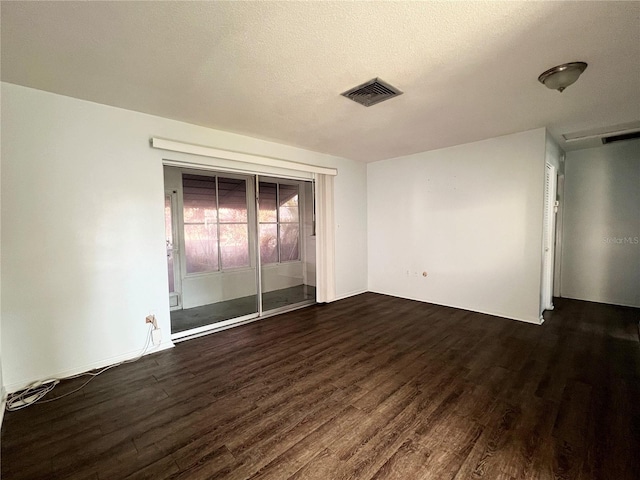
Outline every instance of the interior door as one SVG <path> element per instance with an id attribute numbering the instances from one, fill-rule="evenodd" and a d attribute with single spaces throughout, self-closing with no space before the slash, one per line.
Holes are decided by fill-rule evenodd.
<path id="1" fill-rule="evenodd" d="M 555 232 L 557 203 L 556 199 L 557 185 L 557 175 L 555 167 L 547 163 L 545 173 L 545 195 L 544 216 L 543 263 L 543 273 L 541 293 L 542 310 L 551 310 L 554 308 L 553 303 L 553 280 L 554 276 L 555 242 Z"/>

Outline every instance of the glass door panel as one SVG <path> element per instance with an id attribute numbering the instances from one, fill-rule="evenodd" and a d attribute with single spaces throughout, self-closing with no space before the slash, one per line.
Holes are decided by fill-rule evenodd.
<path id="1" fill-rule="evenodd" d="M 213 172 L 195 172 L 172 167 L 164 167 L 174 171 L 172 176 L 165 173 L 165 183 L 169 177 L 178 185 L 180 194 L 178 199 L 181 204 L 181 223 L 177 228 L 183 247 L 184 268 L 181 272 L 182 294 L 182 309 L 171 312 L 172 338 L 177 339 L 231 324 L 243 319 L 258 316 L 258 298 L 255 220 L 254 184 L 252 177 L 230 174 L 217 174 Z"/>
<path id="2" fill-rule="evenodd" d="M 262 177 L 258 183 L 259 192 L 258 199 L 258 223 L 261 273 L 261 295 L 263 312 L 275 311 L 299 304 L 315 302 L 315 238 L 313 234 L 312 184 L 308 182 Z"/>

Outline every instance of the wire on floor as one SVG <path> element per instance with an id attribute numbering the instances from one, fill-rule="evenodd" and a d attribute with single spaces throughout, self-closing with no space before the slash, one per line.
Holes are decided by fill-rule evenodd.
<path id="1" fill-rule="evenodd" d="M 139 355 L 131 359 L 125 360 L 92 372 L 86 372 L 62 378 L 55 378 L 34 382 L 21 391 L 7 395 L 6 408 L 7 411 L 16 411 L 37 403 L 47 403 L 61 399 L 79 391 L 99 375 L 113 368 L 124 364 L 136 362 L 142 358 L 149 348 L 151 341 L 154 328 L 152 324 L 150 324 L 144 347 Z M 78 378 L 84 376 L 89 376 L 90 378 L 77 388 L 71 391 L 53 398 L 42 400 L 47 395 L 63 380 Z"/>

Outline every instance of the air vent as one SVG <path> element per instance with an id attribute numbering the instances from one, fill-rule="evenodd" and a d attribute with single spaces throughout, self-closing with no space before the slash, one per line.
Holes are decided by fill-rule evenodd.
<path id="1" fill-rule="evenodd" d="M 628 140 L 636 139 L 640 138 L 640 131 L 633 132 L 624 134 L 616 135 L 609 136 L 602 138 L 602 144 L 608 144 Z"/>
<path id="2" fill-rule="evenodd" d="M 375 78 L 363 84 L 353 88 L 341 94 L 342 95 L 364 106 L 368 107 L 389 99 L 402 94 L 400 90 L 384 82 L 378 78 Z"/>
<path id="3" fill-rule="evenodd" d="M 626 123 L 575 132 L 562 134 L 562 136 L 567 143 L 576 142 L 581 142 L 585 140 L 600 140 L 606 137 L 620 136 L 640 131 L 640 121 L 635 121 Z"/>

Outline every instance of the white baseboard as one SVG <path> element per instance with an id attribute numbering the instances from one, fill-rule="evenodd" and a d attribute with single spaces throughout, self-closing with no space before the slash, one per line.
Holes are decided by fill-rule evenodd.
<path id="1" fill-rule="evenodd" d="M 359 290 L 350 292 L 336 297 L 333 301 L 336 301 L 345 299 L 354 296 L 362 294 L 368 292 L 367 288 L 362 290 Z"/>
<path id="2" fill-rule="evenodd" d="M 582 298 L 581 296 L 571 295 L 563 295 L 558 298 L 562 298 L 602 304 L 619 306 L 626 307 L 636 308 L 640 308 L 640 304 L 628 303 L 629 302 L 608 299 L 604 299 Z"/>
<path id="3" fill-rule="evenodd" d="M 396 294 L 372 290 L 372 293 L 377 293 L 390 296 L 412 300 L 424 303 L 448 307 L 492 316 L 537 325 L 541 325 L 544 320 L 537 317 L 528 318 L 511 316 L 503 313 L 472 309 L 469 307 L 465 307 L 457 305 L 433 302 L 422 299 L 407 296 L 403 296 Z"/>
<path id="4" fill-rule="evenodd" d="M 130 352 L 73 368 L 61 371 L 53 372 L 49 375 L 43 378 L 32 378 L 5 385 L 6 393 L 14 393 L 22 390 L 32 383 L 39 381 L 45 381 L 51 379 L 63 379 L 67 377 L 102 368 L 135 358 L 140 354 L 140 350 Z M 150 348 L 145 354 L 145 356 L 175 347 L 173 342 L 169 340 L 163 342 L 158 346 L 154 348 Z"/>

